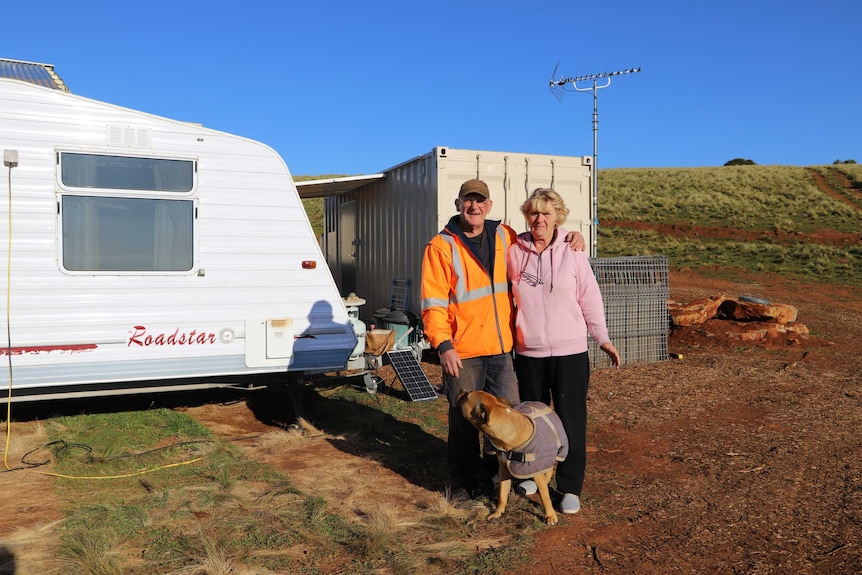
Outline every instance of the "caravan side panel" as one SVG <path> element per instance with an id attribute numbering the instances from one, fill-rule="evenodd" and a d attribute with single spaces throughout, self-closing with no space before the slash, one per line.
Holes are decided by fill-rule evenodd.
<path id="1" fill-rule="evenodd" d="M 434 213 L 437 202 L 437 172 L 433 155 L 427 154 L 386 171 L 386 178 L 362 189 L 357 198 L 358 232 L 361 241 L 357 266 L 357 282 L 372 305 L 367 312 L 390 306 L 393 293 L 393 280 L 408 280 L 411 286 L 406 304 L 407 310 L 420 314 L 421 259 L 426 244 L 438 230 L 433 219 L 429 215 Z"/>
<path id="2" fill-rule="evenodd" d="M 6 201 L 0 209 L 4 295 L 8 294 L 11 342 L 3 330 L 1 355 L 11 359 L 13 393 L 22 396 L 79 389 L 89 394 L 107 391 L 120 382 L 131 388 L 138 381 L 341 368 L 357 340 L 284 161 L 271 148 L 251 140 L 12 80 L 0 80 L 0 147 L 18 152 L 18 167 L 10 168 L 11 224 Z M 68 233 L 71 216 L 63 213 L 64 201 L 71 197 L 92 199 L 92 220 L 105 226 L 92 234 L 94 243 L 109 229 L 110 210 L 121 208 L 103 199 L 186 199 L 194 204 L 192 268 L 169 271 L 115 271 L 71 269 L 64 260 L 63 245 L 72 246 Z M 61 155 L 74 153 L 106 157 L 191 160 L 196 166 L 193 191 L 180 193 L 70 186 L 59 178 Z M 166 220 L 149 233 L 171 245 Z M 3 369 L 0 386 L 10 385 L 8 371 Z M 316 269 L 302 262 L 317 262 Z"/>

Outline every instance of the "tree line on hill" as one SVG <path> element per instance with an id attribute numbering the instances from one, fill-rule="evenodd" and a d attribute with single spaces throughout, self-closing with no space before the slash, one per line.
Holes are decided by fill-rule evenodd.
<path id="1" fill-rule="evenodd" d="M 723 164 L 725 166 L 748 165 L 757 165 L 753 160 L 740 158 L 735 158 Z M 836 159 L 833 163 L 833 165 L 848 164 L 855 164 L 857 163 L 855 159 L 850 159 L 844 160 Z"/>

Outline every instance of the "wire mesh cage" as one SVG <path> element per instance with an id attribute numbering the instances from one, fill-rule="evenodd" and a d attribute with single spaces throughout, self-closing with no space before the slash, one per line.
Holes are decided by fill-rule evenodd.
<path id="1" fill-rule="evenodd" d="M 621 355 L 621 363 L 649 363 L 668 360 L 667 339 L 670 323 L 667 301 L 669 297 L 668 260 L 666 256 L 637 256 L 613 258 L 591 258 L 590 262 L 602 293 L 609 336 Z M 607 355 L 602 351 L 591 337 L 589 343 L 589 353 L 591 364 L 594 368 L 611 367 L 611 362 Z"/>

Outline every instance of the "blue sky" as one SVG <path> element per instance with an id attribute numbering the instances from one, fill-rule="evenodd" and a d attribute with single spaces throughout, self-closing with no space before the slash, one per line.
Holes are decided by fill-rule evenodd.
<path id="1" fill-rule="evenodd" d="M 75 94 L 245 136 L 268 144 L 281 154 L 295 175 L 376 173 L 431 150 L 435 146 L 554 155 L 593 155 L 593 93 L 568 93 L 558 102 L 548 87 L 556 65 L 558 79 L 641 67 L 640 73 L 613 79 L 609 87 L 598 90 L 598 160 L 599 168 L 717 166 L 739 156 L 760 164 L 813 165 L 862 157 L 862 49 L 859 44 L 862 4 L 859 0 L 729 0 L 714 3 L 689 0 L 579 0 L 318 1 L 314 2 L 158 0 L 139 2 L 49 0 L 18 4 L 4 13 L 0 57 L 53 64 Z"/>

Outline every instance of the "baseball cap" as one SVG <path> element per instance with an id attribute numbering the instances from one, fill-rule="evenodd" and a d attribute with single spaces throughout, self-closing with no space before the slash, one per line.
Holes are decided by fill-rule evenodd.
<path id="1" fill-rule="evenodd" d="M 459 192 L 459 198 L 463 198 L 470 194 L 477 194 L 487 199 L 491 196 L 487 185 L 484 181 L 477 179 L 471 179 L 463 183 Z"/>

